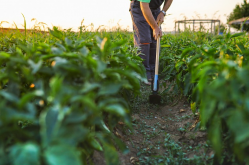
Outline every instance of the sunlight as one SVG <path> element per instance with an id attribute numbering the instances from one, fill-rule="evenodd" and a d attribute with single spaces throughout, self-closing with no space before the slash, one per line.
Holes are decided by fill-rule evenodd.
<path id="1" fill-rule="evenodd" d="M 0 10 L 1 20 L 0 27 L 8 27 L 15 28 L 15 22 L 19 29 L 23 27 L 23 18 L 21 13 L 23 13 L 27 22 L 27 28 L 33 28 L 38 25 L 39 22 L 48 27 L 58 26 L 64 29 L 72 28 L 72 30 L 77 31 L 83 18 L 84 19 L 84 23 L 88 28 L 99 29 L 103 28 L 110 29 L 117 26 L 126 29 L 132 30 L 132 24 L 129 11 L 128 12 L 130 0 L 110 0 L 107 2 L 99 0 L 95 1 L 75 0 L 70 1 L 62 0 L 61 1 L 55 0 L 27 0 L 23 1 L 17 0 L 9 0 L 1 3 Z M 226 16 L 230 14 L 235 5 L 242 2 L 242 0 L 223 0 L 217 1 L 213 0 L 207 1 L 193 0 L 192 1 L 180 0 L 174 0 L 172 5 L 166 14 L 172 14 L 167 17 L 162 27 L 164 31 L 174 31 L 174 21 L 181 19 L 199 18 L 220 19 L 224 23 L 226 23 Z"/>

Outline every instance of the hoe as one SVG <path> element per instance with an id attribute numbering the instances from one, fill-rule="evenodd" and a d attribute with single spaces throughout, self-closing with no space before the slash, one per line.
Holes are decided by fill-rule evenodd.
<path id="1" fill-rule="evenodd" d="M 159 64 L 159 60 L 160 44 L 160 37 L 158 37 L 157 40 L 156 54 L 155 69 L 155 75 L 151 85 L 152 93 L 149 97 L 149 102 L 152 104 L 160 104 L 161 100 L 161 96 L 159 95 L 158 94 L 159 85 L 158 76 Z"/>

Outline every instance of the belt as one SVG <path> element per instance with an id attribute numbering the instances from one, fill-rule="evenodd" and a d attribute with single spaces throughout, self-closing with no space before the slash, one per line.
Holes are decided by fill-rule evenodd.
<path id="1" fill-rule="evenodd" d="M 160 7 L 157 8 L 153 9 L 155 8 L 150 8 L 152 12 L 153 11 L 157 11 L 159 9 L 160 11 Z M 133 5 L 133 8 L 140 8 L 140 6 Z M 129 0 L 134 3 L 135 2 L 138 0 Z M 130 10 L 129 9 L 129 11 L 130 11 Z"/>

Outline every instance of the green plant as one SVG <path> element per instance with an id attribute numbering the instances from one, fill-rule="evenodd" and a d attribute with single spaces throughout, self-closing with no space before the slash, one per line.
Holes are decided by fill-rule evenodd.
<path id="1" fill-rule="evenodd" d="M 25 31 L 25 37 L 17 38 L 14 33 L 10 34 L 10 38 L 2 36 L 1 40 L 0 55 L 0 131 L 0 164 L 6 165 L 9 164 L 24 164 L 28 165 L 43 164 L 53 165 L 62 164 L 86 164 L 91 160 L 91 156 L 94 150 L 103 151 L 108 164 L 118 164 L 118 156 L 114 145 L 123 151 L 127 150 L 121 141 L 111 133 L 118 121 L 122 121 L 131 127 L 129 107 L 126 97 L 131 92 L 138 95 L 140 87 L 140 80 L 144 81 L 144 70 L 141 64 L 141 59 L 134 54 L 128 54 L 128 49 L 124 47 L 125 40 L 112 42 L 109 38 L 102 39 L 91 34 L 86 33 L 77 38 L 78 34 L 70 31 L 59 31 L 55 26 L 48 37 L 42 37 L 42 33 L 34 34 Z M 18 36 L 22 35 L 19 31 Z"/>
<path id="2" fill-rule="evenodd" d="M 246 153 L 247 153 L 249 148 L 248 141 L 249 137 L 245 130 L 249 124 L 247 103 L 248 97 L 248 87 L 247 79 L 245 76 L 248 72 L 248 63 L 247 61 L 248 51 L 242 42 L 235 43 L 237 47 L 232 46 L 233 38 L 243 35 L 244 34 L 229 35 L 217 38 L 215 42 L 221 45 L 217 48 L 213 48 L 213 52 L 206 54 L 213 57 L 217 57 L 204 62 L 193 69 L 191 74 L 193 79 L 197 84 L 195 89 L 197 93 L 200 104 L 200 114 L 202 126 L 208 126 L 209 137 L 212 143 L 218 157 L 220 157 L 223 149 L 233 151 L 238 159 L 243 162 L 248 162 L 249 158 Z"/>
<path id="3" fill-rule="evenodd" d="M 241 33 L 232 35 L 229 33 L 225 35 L 214 37 L 204 34 L 206 37 L 200 41 L 201 33 L 183 33 L 178 36 L 166 36 L 165 44 L 171 45 L 170 49 L 163 49 L 164 55 L 160 57 L 164 69 L 161 75 L 166 80 L 170 81 L 170 86 L 162 93 L 166 95 L 170 92 L 174 92 L 179 98 L 179 93 L 187 97 L 191 105 L 193 113 L 200 111 L 201 127 L 207 129 L 212 146 L 216 152 L 215 158 L 219 158 L 220 163 L 224 163 L 224 159 L 234 162 L 248 162 L 247 158 L 248 146 L 247 142 L 249 138 L 245 130 L 248 124 L 247 101 L 248 92 L 247 85 L 247 80 L 246 76 L 248 68 L 248 37 Z M 223 157 L 235 154 L 235 159 L 228 159 Z M 170 91 L 173 83 L 174 89 Z"/>

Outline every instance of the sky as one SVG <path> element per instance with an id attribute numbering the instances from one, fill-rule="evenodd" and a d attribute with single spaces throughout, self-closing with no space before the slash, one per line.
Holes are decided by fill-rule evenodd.
<path id="1" fill-rule="evenodd" d="M 72 28 L 76 32 L 84 18 L 83 25 L 95 29 L 99 27 L 109 29 L 118 25 L 122 28 L 131 30 L 132 24 L 129 8 L 130 2 L 129 0 L 60 0 L 0 0 L 0 21 L 2 27 L 14 27 L 14 22 L 19 28 L 23 28 L 23 18 L 22 14 L 25 16 L 27 24 L 27 28 L 33 28 L 35 24 L 41 22 L 46 23 L 48 27 L 58 26 L 64 29 Z M 173 31 L 175 24 L 174 25 L 175 20 L 204 18 L 209 19 L 219 19 L 224 23 L 226 23 L 226 18 L 233 10 L 236 4 L 242 4 L 244 0 L 173 0 L 173 3 L 167 12 L 168 16 L 166 16 L 165 21 L 162 27 L 163 31 Z M 5 23 L 1 21 L 7 21 L 10 23 Z"/>

